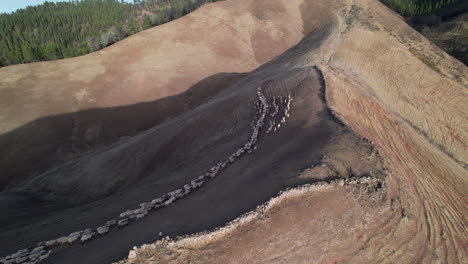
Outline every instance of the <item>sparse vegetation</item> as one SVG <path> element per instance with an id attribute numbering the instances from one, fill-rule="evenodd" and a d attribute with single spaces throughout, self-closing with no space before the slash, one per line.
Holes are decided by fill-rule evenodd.
<path id="1" fill-rule="evenodd" d="M 361 12 L 362 8 L 356 5 L 352 5 L 350 11 L 346 20 L 347 27 L 350 28 L 355 21 L 359 16 Z"/>
<path id="2" fill-rule="evenodd" d="M 468 65 L 468 13 L 467 13 L 452 20 L 442 23 L 438 25 L 422 27 L 424 28 L 421 31 L 422 34 L 449 54 L 458 59 L 466 65 Z"/>
<path id="3" fill-rule="evenodd" d="M 365 26 L 371 30 L 372 31 L 377 31 L 381 29 L 376 25 L 371 22 L 370 19 L 360 19 L 360 23 L 364 26 Z"/>
<path id="4" fill-rule="evenodd" d="M 184 15 L 196 9 L 207 2 L 213 2 L 218 0 L 134 0 L 134 4 L 113 0 L 71 0 L 67 2 L 46 2 L 41 5 L 28 7 L 9 14 L 0 14 L 0 67 L 15 64 L 59 59 L 83 55 L 106 47 L 128 36 L 153 26 L 168 22 Z"/>
<path id="5" fill-rule="evenodd" d="M 434 70 L 438 72 L 440 72 L 440 70 L 437 66 L 435 62 L 429 57 L 425 55 L 413 48 L 410 48 L 410 52 L 414 55 L 422 62 Z"/>
<path id="6" fill-rule="evenodd" d="M 430 40 L 446 52 L 458 59 L 466 65 L 468 65 L 467 49 L 468 37 L 468 27 L 466 21 L 467 14 L 466 11 L 468 7 L 466 1 L 458 0 L 380 0 L 385 4 L 405 17 L 408 23 Z M 435 69 L 437 69 L 430 59 L 418 56 L 425 63 Z"/>
<path id="7" fill-rule="evenodd" d="M 460 0 L 382 0 L 383 4 L 384 3 L 399 13 L 405 16 L 424 15 L 429 14 L 447 6 L 462 1 Z"/>
<path id="8" fill-rule="evenodd" d="M 370 30 L 375 31 L 380 30 L 380 28 L 372 23 L 366 16 L 365 14 L 361 14 L 363 10 L 362 9 L 362 8 L 358 6 L 353 4 L 348 14 L 345 22 L 347 26 L 348 31 L 349 30 L 355 22 L 359 20 L 360 24 L 361 24 L 369 28 Z"/>

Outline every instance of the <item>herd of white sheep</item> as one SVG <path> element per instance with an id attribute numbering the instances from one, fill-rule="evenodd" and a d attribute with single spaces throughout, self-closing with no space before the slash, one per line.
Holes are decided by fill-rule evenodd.
<path id="1" fill-rule="evenodd" d="M 0 263 L 5 264 L 36 264 L 47 258 L 50 254 L 53 247 L 81 242 L 84 243 L 98 236 L 106 235 L 112 228 L 122 228 L 127 225 L 146 216 L 152 210 L 168 206 L 176 200 L 185 196 L 195 189 L 199 188 L 210 179 L 214 178 L 225 168 L 246 153 L 249 153 L 257 148 L 256 145 L 259 136 L 260 130 L 263 126 L 270 109 L 274 108 L 270 115 L 273 119 L 279 113 L 280 107 L 283 104 L 284 111 L 284 115 L 277 125 L 274 120 L 270 120 L 270 126 L 267 131 L 268 134 L 278 129 L 286 120 L 289 116 L 290 105 L 292 101 L 292 97 L 285 98 L 274 96 L 271 107 L 263 92 L 263 84 L 257 88 L 258 100 L 256 103 L 256 108 L 260 117 L 251 123 L 252 133 L 250 139 L 241 147 L 234 152 L 230 157 L 225 160 L 219 162 L 204 174 L 192 180 L 181 188 L 177 189 L 152 200 L 153 201 L 141 203 L 139 207 L 135 209 L 131 209 L 121 213 L 118 220 L 109 220 L 103 225 L 96 228 L 90 228 L 71 233 L 67 236 L 63 236 L 59 238 L 38 243 L 37 245 L 26 249 L 22 249 L 15 253 L 6 257 L 0 259 Z"/>

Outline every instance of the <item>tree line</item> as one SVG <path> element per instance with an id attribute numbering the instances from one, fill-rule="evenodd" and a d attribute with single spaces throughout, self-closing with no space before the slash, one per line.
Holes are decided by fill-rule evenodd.
<path id="1" fill-rule="evenodd" d="M 127 3 L 122 0 L 71 0 L 67 2 L 46 2 L 37 6 L 29 6 L 11 13 L 0 14 L 0 67 L 9 65 L 66 58 L 83 55 L 106 47 L 128 36 L 150 27 L 165 23 L 182 16 L 196 9 L 205 3 L 219 1 L 217 0 L 136 0 L 132 3 Z"/>
<path id="2" fill-rule="evenodd" d="M 404 16 L 408 16 L 425 15 L 430 14 L 439 10 L 454 3 L 464 1 L 462 0 L 383 0 L 381 1 L 391 8 L 399 13 Z"/>

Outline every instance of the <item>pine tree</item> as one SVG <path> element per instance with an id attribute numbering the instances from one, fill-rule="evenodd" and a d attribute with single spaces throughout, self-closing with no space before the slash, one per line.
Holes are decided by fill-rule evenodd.
<path id="1" fill-rule="evenodd" d="M 29 42 L 25 41 L 21 46 L 23 58 L 24 63 L 25 62 L 32 62 L 34 59 L 33 50 Z"/>
<path id="2" fill-rule="evenodd" d="M 143 29 L 147 29 L 151 27 L 152 24 L 150 19 L 148 15 L 147 17 L 145 14 L 142 25 Z"/>
<path id="3" fill-rule="evenodd" d="M 207 2 L 213 2 L 219 0 L 135 0 L 133 5 L 122 0 L 71 0 L 67 2 L 45 2 L 41 5 L 28 7 L 9 14 L 0 14 L 0 66 L 46 60 L 50 60 L 83 55 L 102 48 L 122 39 L 126 35 L 134 34 L 144 29 L 170 21 L 192 11 Z"/>
<path id="4" fill-rule="evenodd" d="M 447 6 L 465 0 L 380 0 L 396 11 L 405 16 L 409 16 L 429 14 Z"/>

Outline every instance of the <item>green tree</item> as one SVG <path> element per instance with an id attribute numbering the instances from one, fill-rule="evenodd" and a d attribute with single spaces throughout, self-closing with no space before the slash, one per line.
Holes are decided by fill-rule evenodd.
<path id="1" fill-rule="evenodd" d="M 150 16 L 146 16 L 145 14 L 142 25 L 143 29 L 144 30 L 150 28 L 152 25 L 151 21 L 149 17 Z"/>
<path id="2" fill-rule="evenodd" d="M 136 0 L 133 4 L 120 0 L 71 0 L 60 2 L 45 2 L 41 5 L 28 7 L 9 14 L 0 14 L 0 66 L 46 60 L 50 60 L 83 55 L 100 49 L 118 41 L 128 35 L 135 34 L 141 30 L 170 21 L 196 9 L 204 3 L 218 1 L 216 0 Z"/>
<path id="3" fill-rule="evenodd" d="M 23 57 L 20 47 L 16 46 L 18 47 L 15 47 L 13 54 L 14 57 L 13 60 L 15 63 L 19 63 L 23 62 Z"/>
<path id="4" fill-rule="evenodd" d="M 128 22 L 127 27 L 127 35 L 131 35 L 136 33 L 140 31 L 140 27 L 138 21 L 131 17 Z"/>
<path id="5" fill-rule="evenodd" d="M 35 57 L 33 53 L 34 53 L 32 47 L 29 42 L 25 41 L 21 46 L 23 58 L 24 63 L 25 62 L 30 62 L 34 61 Z"/>
<path id="6" fill-rule="evenodd" d="M 47 43 L 41 47 L 41 53 L 42 57 L 46 60 L 53 60 L 57 59 L 56 49 L 56 45 L 53 43 Z"/>
<path id="7" fill-rule="evenodd" d="M 405 16 L 423 15 L 429 14 L 454 3 L 464 1 L 462 0 L 380 0 L 396 11 Z"/>

